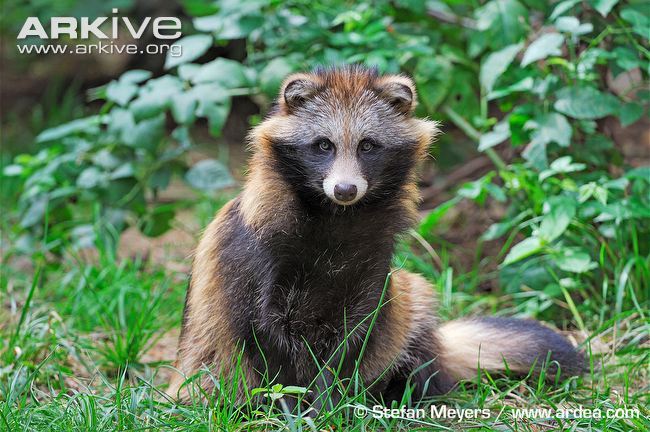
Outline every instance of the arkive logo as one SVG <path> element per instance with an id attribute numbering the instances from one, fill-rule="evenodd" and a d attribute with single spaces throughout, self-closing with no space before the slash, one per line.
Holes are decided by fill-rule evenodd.
<path id="1" fill-rule="evenodd" d="M 77 18 L 73 17 L 54 17 L 50 18 L 49 34 L 38 17 L 28 17 L 18 34 L 17 39 L 24 39 L 28 37 L 37 37 L 41 39 L 58 39 L 62 36 L 66 36 L 72 39 L 88 39 L 92 36 L 99 39 L 119 39 L 122 23 L 133 39 L 139 39 L 149 27 L 156 39 L 175 39 L 181 36 L 181 22 L 179 18 L 173 17 L 147 17 L 139 24 L 133 23 L 129 17 L 109 16 L 95 18 L 92 23 L 88 17 Z M 108 21 L 112 24 L 109 34 L 99 28 Z M 119 9 L 113 8 L 112 13 L 117 14 Z"/>

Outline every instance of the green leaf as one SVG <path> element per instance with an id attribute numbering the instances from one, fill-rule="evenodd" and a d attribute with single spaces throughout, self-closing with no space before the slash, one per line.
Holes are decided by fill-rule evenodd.
<path id="1" fill-rule="evenodd" d="M 134 177 L 135 171 L 132 162 L 127 162 L 114 170 L 109 176 L 109 180 L 115 180 L 127 178 Z"/>
<path id="2" fill-rule="evenodd" d="M 628 179 L 624 177 L 620 177 L 620 178 L 609 180 L 602 184 L 603 187 L 610 190 L 617 190 L 624 191 L 627 187 L 629 185 L 629 181 Z"/>
<path id="3" fill-rule="evenodd" d="M 547 259 L 543 256 L 533 256 L 528 259 L 509 266 L 500 265 L 499 276 L 499 281 L 505 292 L 512 293 L 520 293 L 523 286 L 528 287 L 534 290 L 539 291 L 543 290 L 548 284 L 553 282 L 555 279 L 549 271 Z"/>
<path id="4" fill-rule="evenodd" d="M 592 261 L 590 255 L 584 250 L 580 248 L 562 248 L 560 253 L 554 256 L 554 260 L 560 269 L 566 271 L 574 273 L 584 273 L 597 267 L 596 263 Z"/>
<path id="5" fill-rule="evenodd" d="M 22 174 L 24 170 L 23 166 L 16 164 L 12 164 L 7 166 L 3 169 L 3 175 L 7 177 L 10 177 L 19 176 Z"/>
<path id="6" fill-rule="evenodd" d="M 496 199 L 502 201 L 505 197 L 502 190 L 492 184 L 492 179 L 496 172 L 491 172 L 474 181 L 465 183 L 458 189 L 457 194 L 458 196 L 474 200 L 476 202 L 480 205 L 483 205 L 488 193 Z"/>
<path id="7" fill-rule="evenodd" d="M 618 46 L 612 52 L 614 57 L 616 65 L 625 71 L 628 71 L 637 67 L 640 67 L 642 63 L 638 56 L 636 51 L 627 47 Z"/>
<path id="8" fill-rule="evenodd" d="M 551 163 L 550 168 L 554 170 L 557 173 L 566 173 L 580 171 L 585 169 L 586 165 L 582 163 L 573 163 L 571 156 L 565 156 L 559 158 L 555 160 Z"/>
<path id="9" fill-rule="evenodd" d="M 138 84 L 151 78 L 152 72 L 145 70 L 134 69 L 126 72 L 121 75 L 119 79 L 120 82 L 134 84 Z"/>
<path id="10" fill-rule="evenodd" d="M 168 99 L 155 92 L 147 92 L 140 95 L 140 96 L 133 100 L 129 106 L 129 110 L 134 118 L 140 119 L 152 117 L 161 113 L 168 107 Z"/>
<path id="11" fill-rule="evenodd" d="M 484 182 L 480 179 L 475 181 L 464 183 L 457 193 L 457 194 L 462 197 L 474 200 L 476 200 L 484 196 L 486 192 Z"/>
<path id="12" fill-rule="evenodd" d="M 650 17 L 630 8 L 626 8 L 621 11 L 620 16 L 632 25 L 633 31 L 639 35 L 647 41 L 650 37 Z"/>
<path id="13" fill-rule="evenodd" d="M 579 197 L 578 200 L 581 204 L 593 197 L 605 206 L 607 204 L 608 190 L 594 182 L 590 182 L 580 186 L 578 190 Z"/>
<path id="14" fill-rule="evenodd" d="M 444 103 L 457 113 L 463 113 L 463 118 L 472 119 L 480 115 L 479 109 L 480 103 L 478 90 L 473 84 L 476 79 L 475 74 L 464 68 L 454 68 L 452 75 L 452 79 L 449 93 Z"/>
<path id="15" fill-rule="evenodd" d="M 533 120 L 529 120 L 524 126 L 524 129 L 533 129 L 534 131 L 531 136 L 532 140 L 543 143 L 545 145 L 551 142 L 555 142 L 563 147 L 568 147 L 570 143 L 572 132 L 571 126 L 567 120 L 563 115 L 557 113 L 541 114 Z"/>
<path id="16" fill-rule="evenodd" d="M 204 191 L 213 191 L 227 187 L 232 186 L 234 181 L 225 165 L 218 161 L 213 159 L 206 159 L 195 164 L 186 174 L 185 179 L 192 187 Z"/>
<path id="17" fill-rule="evenodd" d="M 97 187 L 104 187 L 108 185 L 108 174 L 105 172 L 100 170 L 96 167 L 90 167 L 83 170 L 77 179 L 76 184 L 79 188 L 89 189 Z"/>
<path id="18" fill-rule="evenodd" d="M 519 42 L 525 36 L 528 17 L 528 10 L 519 2 L 515 0 L 493 0 L 488 2 L 483 6 L 476 10 L 475 14 L 478 31 L 487 31 L 488 43 L 494 48 L 498 48 Z"/>
<path id="19" fill-rule="evenodd" d="M 616 112 L 619 108 L 620 102 L 615 96 L 609 93 L 603 93 L 591 86 L 577 86 L 575 87 L 566 87 L 558 91 L 556 95 L 558 97 L 553 107 L 558 111 L 575 119 L 596 119 L 604 117 Z"/>
<path id="20" fill-rule="evenodd" d="M 537 170 L 541 171 L 546 169 L 548 165 L 548 160 L 546 152 L 546 144 L 542 141 L 535 140 L 531 140 L 531 142 L 527 145 L 522 153 L 522 155 L 529 164 L 531 166 Z"/>
<path id="21" fill-rule="evenodd" d="M 546 33 L 541 36 L 530 44 L 526 50 L 522 59 L 521 66 L 524 67 L 532 63 L 546 58 L 551 55 L 558 56 L 562 53 L 560 48 L 564 41 L 564 36 L 558 33 Z"/>
<path id="22" fill-rule="evenodd" d="M 213 40 L 212 36 L 204 34 L 197 34 L 195 35 L 187 36 L 180 39 L 174 43 L 167 53 L 164 68 L 166 69 L 170 69 L 184 63 L 188 63 L 196 59 L 202 55 L 212 46 Z M 180 55 L 175 55 L 173 54 L 180 51 Z"/>
<path id="23" fill-rule="evenodd" d="M 650 206 L 637 200 L 638 199 L 630 198 L 612 203 L 602 208 L 602 213 L 597 216 L 593 221 L 598 222 L 615 221 L 616 224 L 620 224 L 622 221 L 635 218 L 642 219 L 650 218 Z"/>
<path id="24" fill-rule="evenodd" d="M 192 146 L 192 140 L 187 126 L 179 126 L 172 131 L 171 136 L 182 146 L 172 151 L 184 151 L 188 147 Z"/>
<path id="25" fill-rule="evenodd" d="M 639 179 L 644 180 L 650 184 L 650 166 L 643 166 L 631 170 L 626 172 L 625 177 L 629 179 Z"/>
<path id="26" fill-rule="evenodd" d="M 555 23 L 556 29 L 562 32 L 571 34 L 575 36 L 578 36 L 589 33 L 593 31 L 593 25 L 590 23 L 581 23 L 576 17 L 570 16 L 568 17 L 561 17 L 557 19 Z"/>
<path id="27" fill-rule="evenodd" d="M 96 239 L 95 231 L 93 225 L 89 224 L 85 224 L 74 227 L 70 232 L 70 238 L 72 241 L 75 249 L 80 250 L 78 249 L 94 248 Z"/>
<path id="28" fill-rule="evenodd" d="M 583 51 L 579 56 L 577 66 L 574 66 L 580 80 L 586 79 L 590 79 L 591 75 L 598 64 L 604 64 L 609 59 L 613 57 L 613 53 L 599 48 L 591 48 Z"/>
<path id="29" fill-rule="evenodd" d="M 199 102 L 196 111 L 196 116 L 207 118 L 209 122 L 210 130 L 211 134 L 218 137 L 230 111 L 231 101 L 226 90 L 218 84 L 214 83 L 208 84 L 201 84 L 194 87 L 190 92 L 194 98 Z"/>
<path id="30" fill-rule="evenodd" d="M 125 136 L 125 144 L 133 147 L 147 149 L 145 150 L 154 151 L 164 136 L 165 114 L 161 114 L 156 117 L 149 119 L 142 120 L 136 124 L 131 133 Z"/>
<path id="31" fill-rule="evenodd" d="M 115 103 L 120 106 L 126 106 L 131 99 L 137 95 L 139 88 L 137 84 L 150 78 L 152 73 L 148 71 L 135 69 L 137 70 L 128 71 L 121 75 L 119 79 L 112 81 L 107 85 L 99 89 L 103 89 L 103 94 L 99 96 Z"/>
<path id="32" fill-rule="evenodd" d="M 259 2 L 251 2 L 247 5 L 242 3 L 238 8 L 237 5 L 240 2 L 235 2 L 231 5 L 224 5 L 222 1 L 220 7 L 224 8 L 218 13 L 213 15 L 195 18 L 193 22 L 196 29 L 203 32 L 212 32 L 217 39 L 228 40 L 246 38 L 255 30 L 260 28 L 264 23 L 264 18 L 259 11 Z"/>
<path id="33" fill-rule="evenodd" d="M 281 84 L 288 74 L 290 74 L 293 70 L 293 65 L 285 57 L 278 57 L 269 62 L 260 73 L 260 89 L 266 94 L 270 96 L 274 96 L 276 95 Z"/>
<path id="34" fill-rule="evenodd" d="M 517 43 L 519 44 L 510 45 L 496 52 L 490 54 L 481 65 L 479 78 L 482 86 L 489 93 L 492 89 L 499 76 L 503 74 L 521 49 L 523 45 L 522 43 Z"/>
<path id="35" fill-rule="evenodd" d="M 424 57 L 419 60 L 414 72 L 414 76 L 418 89 L 420 99 L 429 112 L 434 112 L 447 96 L 451 87 L 453 66 L 447 58 L 440 56 L 434 57 Z"/>
<path id="36" fill-rule="evenodd" d="M 507 221 L 505 222 L 501 222 L 492 224 L 481 236 L 481 240 L 487 241 L 494 240 L 501 237 L 507 233 L 511 229 L 513 225 L 511 222 Z"/>
<path id="37" fill-rule="evenodd" d="M 194 28 L 198 31 L 203 32 L 215 32 L 221 30 L 224 26 L 225 17 L 218 13 L 212 15 L 196 17 L 193 21 Z"/>
<path id="38" fill-rule="evenodd" d="M 478 151 L 484 151 L 497 145 L 504 141 L 510 137 L 510 131 L 508 119 L 506 119 L 498 123 L 494 126 L 493 130 L 487 133 L 481 135 L 479 142 Z"/>
<path id="39" fill-rule="evenodd" d="M 145 118 L 152 117 L 161 113 L 166 110 L 170 103 L 171 97 L 176 94 L 184 92 L 183 82 L 175 76 L 169 75 L 164 75 L 159 78 L 153 79 L 149 81 L 141 88 L 139 96 L 131 102 L 129 109 L 137 120 Z"/>
<path id="40" fill-rule="evenodd" d="M 217 83 L 208 83 L 206 84 L 200 84 L 193 87 L 189 92 L 192 96 L 192 97 L 198 101 L 199 105 L 197 109 L 197 115 L 201 116 L 205 116 L 204 107 L 211 104 L 227 104 L 231 100 L 227 90 Z"/>
<path id="41" fill-rule="evenodd" d="M 103 148 L 92 157 L 92 162 L 96 165 L 108 170 L 113 169 L 120 164 L 120 159 L 114 156 L 107 148 Z"/>
<path id="42" fill-rule="evenodd" d="M 208 120 L 210 132 L 213 136 L 217 137 L 221 135 L 221 131 L 224 125 L 229 113 L 230 109 L 230 103 L 225 104 L 211 104 L 205 106 L 204 111 L 205 116 Z"/>
<path id="43" fill-rule="evenodd" d="M 103 117 L 98 115 L 75 120 L 43 131 L 36 137 L 36 142 L 39 143 L 56 140 L 73 134 L 82 133 L 94 134 L 99 132 L 99 126 Z"/>
<path id="44" fill-rule="evenodd" d="M 502 265 L 505 266 L 509 265 L 524 259 L 542 250 L 543 246 L 539 238 L 535 237 L 529 237 L 514 246 L 509 252 L 505 258 Z"/>
<path id="45" fill-rule="evenodd" d="M 142 233 L 150 237 L 156 237 L 161 235 L 168 231 L 171 227 L 171 222 L 173 221 L 175 214 L 174 206 L 169 204 L 164 204 L 156 207 L 140 221 L 139 227 Z"/>
<path id="46" fill-rule="evenodd" d="M 148 187 L 155 188 L 161 190 L 167 188 L 170 182 L 172 174 L 172 170 L 170 166 L 166 165 L 159 169 L 154 172 L 149 179 Z"/>
<path id="47" fill-rule="evenodd" d="M 30 204 L 26 211 L 22 215 L 20 222 L 20 226 L 24 228 L 28 228 L 37 224 L 43 221 L 46 212 L 48 208 L 48 203 L 49 199 L 47 195 L 43 194 L 31 200 Z"/>
<path id="48" fill-rule="evenodd" d="M 631 102 L 622 105 L 619 114 L 620 121 L 622 126 L 625 127 L 629 125 L 634 123 L 641 118 L 644 112 L 644 107 L 640 104 L 635 102 Z"/>
<path id="49" fill-rule="evenodd" d="M 307 392 L 307 388 L 298 386 L 286 386 L 282 388 L 282 393 L 285 394 L 304 394 Z"/>
<path id="50" fill-rule="evenodd" d="M 533 90 L 534 80 L 532 77 L 527 77 L 507 87 L 494 90 L 488 94 L 487 99 L 492 100 L 504 97 L 509 95 L 515 92 L 523 92 Z"/>
<path id="51" fill-rule="evenodd" d="M 201 83 L 217 83 L 226 89 L 246 87 L 250 84 L 246 75 L 244 66 L 240 63 L 233 60 L 222 58 L 218 58 L 201 66 L 192 78 L 192 82 L 196 84 Z"/>
<path id="52" fill-rule="evenodd" d="M 171 113 L 177 123 L 182 124 L 188 124 L 193 122 L 195 118 L 195 111 L 198 105 L 198 102 L 192 93 L 182 93 L 181 94 L 173 95 L 171 99 Z"/>
<path id="53" fill-rule="evenodd" d="M 501 202 L 505 202 L 507 198 L 503 189 L 503 188 L 500 187 L 493 183 L 486 183 L 485 188 L 492 197 L 493 198 L 497 201 Z"/>
<path id="54" fill-rule="evenodd" d="M 548 170 L 541 172 L 539 176 L 540 181 L 559 173 L 567 173 L 581 171 L 585 169 L 586 165 L 582 163 L 573 163 L 571 156 L 563 156 L 553 161 L 550 166 Z"/>
<path id="55" fill-rule="evenodd" d="M 129 141 L 131 132 L 135 126 L 135 122 L 133 114 L 129 110 L 118 108 L 113 108 L 109 115 L 108 130 L 116 134 L 118 139 L 125 143 Z"/>
<path id="56" fill-rule="evenodd" d="M 492 224 L 483 234 L 481 237 L 482 240 L 488 241 L 496 239 L 503 236 L 510 230 L 529 216 L 530 212 L 529 210 L 525 210 L 513 218 L 507 218 L 502 222 Z"/>
<path id="57" fill-rule="evenodd" d="M 267 388 L 259 387 L 257 388 L 253 388 L 251 391 L 251 395 L 254 396 L 255 396 L 261 393 L 267 393 L 268 391 L 268 389 Z"/>
<path id="58" fill-rule="evenodd" d="M 605 18 L 613 8 L 620 0 L 591 0 L 591 3 L 595 10 L 597 10 Z"/>
<path id="59" fill-rule="evenodd" d="M 177 70 L 178 75 L 182 80 L 187 81 L 191 81 L 195 75 L 201 68 L 202 65 L 191 63 L 186 63 L 179 66 Z"/>
<path id="60" fill-rule="evenodd" d="M 135 96 L 138 90 L 138 86 L 134 84 L 120 80 L 119 81 L 113 80 L 108 85 L 106 89 L 106 95 L 107 99 L 116 103 L 121 106 L 127 105 L 130 100 Z"/>
<path id="61" fill-rule="evenodd" d="M 422 220 L 419 225 L 418 229 L 419 233 L 423 236 L 428 235 L 448 212 L 452 208 L 460 201 L 460 197 L 455 197 L 439 205 L 434 209 L 429 212 Z"/>
<path id="62" fill-rule="evenodd" d="M 576 5 L 582 1 L 580 0 L 567 0 L 559 3 L 554 9 L 549 18 L 550 21 L 554 21 L 555 19 L 571 9 Z"/>
<path id="63" fill-rule="evenodd" d="M 613 162 L 611 159 L 613 154 L 614 144 L 611 139 L 601 134 L 595 132 L 595 126 L 593 131 L 586 132 L 584 146 L 584 150 L 581 154 L 583 160 L 595 166 L 606 166 Z"/>
<path id="64" fill-rule="evenodd" d="M 538 235 L 542 239 L 547 243 L 550 243 L 564 233 L 568 227 L 576 212 L 576 204 L 575 200 L 562 196 L 558 196 L 549 203 L 550 210 L 544 217 L 541 224 Z"/>

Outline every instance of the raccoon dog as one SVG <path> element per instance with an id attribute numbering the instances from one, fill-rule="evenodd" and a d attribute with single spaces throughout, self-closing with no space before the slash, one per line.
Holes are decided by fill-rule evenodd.
<path id="1" fill-rule="evenodd" d="M 379 76 L 375 71 L 355 66 L 290 75 L 282 85 L 276 109 L 249 135 L 253 151 L 248 178 L 242 193 L 221 209 L 203 235 L 194 258 L 191 282 L 187 295 L 177 365 L 180 374 L 171 380 L 169 394 L 183 398 L 183 378 L 205 368 L 220 376 L 232 376 L 237 355 L 249 389 L 269 381 L 312 388 L 312 401 L 318 409 L 325 399 L 336 404 L 337 391 L 325 398 L 325 390 L 336 384 L 343 387 L 356 370 L 371 391 L 386 400 L 400 399 L 408 385 L 412 399 L 449 392 L 458 380 L 475 377 L 479 367 L 489 371 L 530 372 L 550 359 L 549 368 L 565 375 L 580 373 L 584 359 L 564 337 L 534 321 L 500 318 L 466 319 L 440 324 L 435 314 L 434 288 L 420 275 L 390 268 L 397 238 L 416 222 L 418 195 L 416 169 L 437 132 L 436 122 L 413 117 L 417 96 L 412 80 L 402 75 Z M 212 390 L 215 381 L 204 377 L 200 384 L 207 391 Z"/>

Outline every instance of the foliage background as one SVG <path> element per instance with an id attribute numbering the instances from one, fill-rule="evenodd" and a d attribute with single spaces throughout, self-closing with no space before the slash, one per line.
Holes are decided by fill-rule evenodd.
<path id="1" fill-rule="evenodd" d="M 642 406 L 647 402 L 648 289 L 650 282 L 650 137 L 648 116 L 650 59 L 648 2 L 607 0 L 546 2 L 533 0 L 324 2 L 263 0 L 221 0 L 80 2 L 72 1 L 5 4 L 2 16 L 2 284 L 0 390 L 5 426 L 39 428 L 52 416 L 62 416 L 70 429 L 91 420 L 107 427 L 170 422 L 171 408 L 159 407 L 144 415 L 154 385 L 164 382 L 164 362 L 172 359 L 190 251 L 201 229 L 221 205 L 236 193 L 245 173 L 245 132 L 267 112 L 285 75 L 320 65 L 364 63 L 387 73 L 405 72 L 415 78 L 420 100 L 417 114 L 443 121 L 444 136 L 431 148 L 432 160 L 422 171 L 422 222 L 400 245 L 395 262 L 425 274 L 438 288 L 443 318 L 477 314 L 517 315 L 542 319 L 569 331 L 584 349 L 598 351 L 590 379 L 559 394 L 557 400 L 591 399 L 591 405 Z M 135 20 L 150 16 L 180 16 L 183 21 L 183 57 L 18 55 L 15 36 L 27 16 L 105 16 L 115 6 Z M 493 397 L 478 401 L 485 381 L 455 401 L 468 406 L 510 404 L 502 383 L 487 382 Z M 259 420 L 236 411 L 205 411 L 198 407 L 184 414 L 201 426 L 212 416 L 235 423 Z M 549 402 L 546 387 L 518 396 Z M 127 392 L 133 413 L 123 415 L 122 392 Z M 271 405 L 266 413 L 269 424 L 280 415 Z M 350 422 L 343 409 L 335 421 Z M 623 421 L 615 427 L 643 426 Z M 139 44 L 157 43 L 147 35 Z M 70 405 L 76 414 L 58 412 Z M 90 393 L 113 395 L 96 400 Z"/>

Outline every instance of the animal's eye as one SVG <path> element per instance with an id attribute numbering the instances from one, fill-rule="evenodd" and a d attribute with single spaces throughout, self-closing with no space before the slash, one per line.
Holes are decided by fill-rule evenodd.
<path id="1" fill-rule="evenodd" d="M 375 146 L 374 142 L 370 139 L 363 139 L 360 143 L 359 147 L 362 152 L 368 152 L 372 150 Z"/>
<path id="2" fill-rule="evenodd" d="M 318 140 L 318 145 L 319 149 L 325 152 L 328 152 L 332 150 L 333 148 L 333 144 L 327 139 L 322 139 Z"/>

